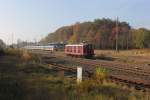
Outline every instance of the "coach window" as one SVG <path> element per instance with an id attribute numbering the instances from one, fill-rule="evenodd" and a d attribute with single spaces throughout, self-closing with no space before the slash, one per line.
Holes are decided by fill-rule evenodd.
<path id="1" fill-rule="evenodd" d="M 70 52 L 70 47 L 68 45 L 68 52 Z"/>
<path id="2" fill-rule="evenodd" d="M 69 52 L 72 52 L 72 49 L 70 45 L 69 48 Z"/>
<path id="3" fill-rule="evenodd" d="M 76 46 L 74 46 L 74 52 L 76 52 Z"/>
<path id="4" fill-rule="evenodd" d="M 68 50 L 70 53 L 71 49 L 70 51 L 70 46 L 68 46 Z"/>
<path id="5" fill-rule="evenodd" d="M 69 47 L 66 47 L 66 51 L 68 52 L 69 51 Z"/>

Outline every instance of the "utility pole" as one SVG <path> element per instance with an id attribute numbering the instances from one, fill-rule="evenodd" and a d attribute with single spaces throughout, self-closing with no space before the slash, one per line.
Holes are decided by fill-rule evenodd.
<path id="1" fill-rule="evenodd" d="M 12 46 L 13 48 L 13 43 L 14 35 L 12 32 Z"/>
<path id="2" fill-rule="evenodd" d="M 118 18 L 117 16 L 116 23 L 116 52 L 120 51 L 118 49 L 118 35 L 119 31 L 118 26 Z"/>

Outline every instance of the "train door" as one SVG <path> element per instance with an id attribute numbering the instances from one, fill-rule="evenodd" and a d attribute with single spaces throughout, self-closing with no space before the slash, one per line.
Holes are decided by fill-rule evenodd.
<path id="1" fill-rule="evenodd" d="M 91 56 L 94 55 L 94 49 L 92 44 L 89 45 L 89 49 L 90 51 L 89 52 Z"/>
<path id="2" fill-rule="evenodd" d="M 89 44 L 88 47 L 88 54 L 91 54 L 92 52 L 92 45 Z"/>
<path id="3" fill-rule="evenodd" d="M 87 46 L 85 45 L 83 45 L 83 55 L 86 56 L 87 54 Z"/>

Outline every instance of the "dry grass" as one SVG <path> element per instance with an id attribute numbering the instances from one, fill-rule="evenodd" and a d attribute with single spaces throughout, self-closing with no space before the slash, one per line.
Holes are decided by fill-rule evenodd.
<path id="1" fill-rule="evenodd" d="M 8 48 L 4 50 L 5 54 L 5 55 L 14 56 L 20 56 L 21 52 L 21 50 L 19 49 L 12 48 Z"/>
<path id="2" fill-rule="evenodd" d="M 106 79 L 107 81 L 108 75 L 108 70 L 104 68 L 98 67 L 97 66 L 94 78 L 97 82 L 102 84 Z"/>
<path id="3" fill-rule="evenodd" d="M 95 50 L 96 58 L 99 58 L 103 60 L 118 61 L 116 62 L 131 63 L 138 64 L 138 63 L 142 64 L 146 64 L 150 63 L 150 49 L 140 49 L 136 50 L 136 49 L 134 50 L 120 50 L 118 53 L 112 50 Z"/>
<path id="4" fill-rule="evenodd" d="M 126 87 L 124 90 L 122 87 L 112 83 L 106 81 L 101 84 L 95 78 L 91 79 L 87 79 L 85 80 L 80 84 L 76 84 L 76 80 L 73 78 L 68 78 L 64 77 L 63 79 L 58 76 L 54 76 L 54 75 L 50 73 L 50 69 L 46 68 L 46 66 L 32 61 L 39 59 L 37 56 L 31 55 L 28 52 L 24 51 L 20 54 L 21 55 L 16 57 L 14 56 L 7 56 L 0 60 L 1 65 L 0 66 L 0 75 L 1 73 L 0 82 L 0 100 L 52 100 L 132 100 L 136 99 L 141 100 L 147 100 L 143 97 L 147 97 L 143 94 L 141 94 L 134 91 L 127 90 Z M 20 57 L 22 57 L 23 61 L 27 61 L 23 64 L 20 58 Z"/>
<path id="5" fill-rule="evenodd" d="M 20 61 L 25 63 L 30 62 L 35 62 L 38 63 L 36 62 L 40 63 L 41 61 L 40 57 L 39 56 L 34 54 L 34 55 L 28 52 L 30 51 L 23 49 L 22 49 L 8 48 L 6 50 L 5 48 L 4 55 L 7 56 L 15 56 L 20 58 Z"/>
<path id="6" fill-rule="evenodd" d="M 117 54 L 114 49 L 114 51 L 112 50 L 95 50 L 96 55 L 101 55 L 101 54 L 113 56 L 147 56 L 145 57 L 150 56 L 150 49 L 134 49 L 132 50 L 120 50 Z"/>
<path id="7" fill-rule="evenodd" d="M 28 54 L 30 53 L 26 50 L 23 50 L 21 56 L 21 60 L 26 62 L 31 60 L 32 58 L 31 54 Z"/>

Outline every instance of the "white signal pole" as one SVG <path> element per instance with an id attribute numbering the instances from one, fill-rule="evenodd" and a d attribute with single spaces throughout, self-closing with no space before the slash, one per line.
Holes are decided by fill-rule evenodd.
<path id="1" fill-rule="evenodd" d="M 81 83 L 82 81 L 82 67 L 77 67 L 77 83 Z"/>

